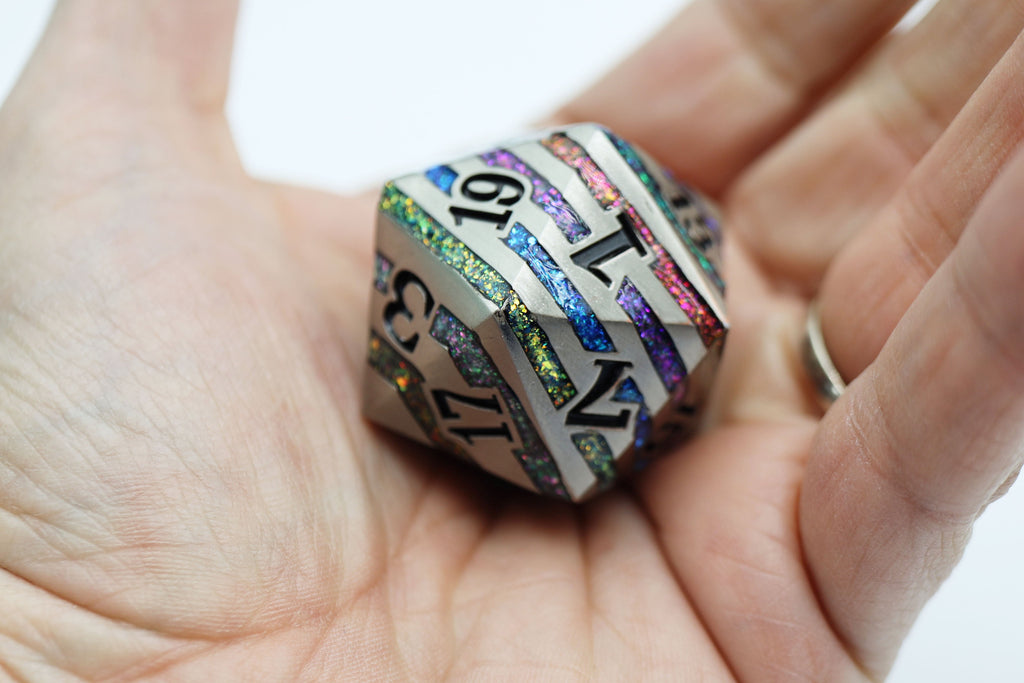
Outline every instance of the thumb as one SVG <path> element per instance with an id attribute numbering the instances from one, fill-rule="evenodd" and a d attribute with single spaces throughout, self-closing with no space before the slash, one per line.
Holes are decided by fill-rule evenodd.
<path id="1" fill-rule="evenodd" d="M 182 105 L 199 113 L 221 112 L 226 97 L 238 0 L 61 0 L 56 7 L 48 29 L 26 74 L 26 79 L 42 70 L 50 88 L 89 89 L 104 96 L 123 97 L 129 102 L 168 105 Z"/>

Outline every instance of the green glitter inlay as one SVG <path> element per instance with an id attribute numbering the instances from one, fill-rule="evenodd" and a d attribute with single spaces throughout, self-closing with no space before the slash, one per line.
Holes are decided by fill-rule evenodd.
<path id="1" fill-rule="evenodd" d="M 520 401 L 497 368 L 476 334 L 444 307 L 440 305 L 430 331 L 431 336 L 447 349 L 456 367 L 468 385 L 475 388 L 494 388 L 502 395 L 523 447 L 513 452 L 516 458 L 538 491 L 546 495 L 565 499 L 569 498 L 556 463 L 534 427 Z"/>
<path id="2" fill-rule="evenodd" d="M 447 265 L 455 270 L 480 293 L 499 308 L 526 355 L 555 408 L 560 408 L 574 397 L 577 391 L 561 363 L 546 334 L 509 283 L 493 268 L 445 228 L 413 200 L 402 192 L 392 183 L 388 183 L 383 190 L 380 205 L 380 211 L 394 220 Z"/>
<path id="3" fill-rule="evenodd" d="M 573 443 L 597 478 L 600 489 L 605 490 L 613 484 L 617 476 L 613 455 L 609 445 L 603 436 L 595 432 L 586 432 L 572 435 Z"/>
<path id="4" fill-rule="evenodd" d="M 393 347 L 379 335 L 371 331 L 369 346 L 369 363 L 372 369 L 395 388 L 405 406 L 424 433 L 433 444 L 456 455 L 472 463 L 472 459 L 463 447 L 444 438 L 439 428 L 425 391 L 425 381 L 422 374 Z"/>

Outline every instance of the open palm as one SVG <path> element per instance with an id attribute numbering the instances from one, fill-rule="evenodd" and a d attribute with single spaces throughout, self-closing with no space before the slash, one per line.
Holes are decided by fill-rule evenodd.
<path id="1" fill-rule="evenodd" d="M 372 254 L 373 199 L 347 199 L 254 181 L 240 168 L 222 112 L 235 7 L 229 0 L 146 1 L 66 0 L 0 118 L 0 614 L 0 670 L 13 678 L 343 679 L 610 680 L 853 680 L 883 677 L 918 610 L 954 566 L 976 516 L 1011 481 L 1024 453 L 1024 308 L 1024 236 L 1014 221 L 1021 213 L 1024 49 L 1022 12 L 998 0 L 948 0 L 909 34 L 885 35 L 910 3 L 904 0 L 701 0 L 635 56 L 555 116 L 558 121 L 597 120 L 644 146 L 685 179 L 722 197 L 731 231 L 727 257 L 732 330 L 707 432 L 657 463 L 628 487 L 576 508 L 510 489 L 369 426 L 358 413 Z M 795 352 L 807 302 L 818 295 L 829 346 L 844 376 L 859 378 L 823 419 L 808 394 Z"/>

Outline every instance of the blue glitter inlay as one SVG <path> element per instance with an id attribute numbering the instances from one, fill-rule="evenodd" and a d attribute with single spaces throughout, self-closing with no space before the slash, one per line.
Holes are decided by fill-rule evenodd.
<path id="1" fill-rule="evenodd" d="M 616 349 L 607 332 L 589 305 L 566 275 L 558 266 L 532 233 L 519 223 L 515 223 L 508 234 L 503 240 L 531 269 L 567 317 L 581 343 L 586 350 L 596 352 L 612 352 Z"/>
<path id="2" fill-rule="evenodd" d="M 453 169 L 445 165 L 439 165 L 428 169 L 425 173 L 426 177 L 437 187 L 451 197 L 451 192 L 458 175 Z"/>
<path id="3" fill-rule="evenodd" d="M 611 400 L 615 402 L 631 404 L 639 406 L 634 432 L 634 448 L 638 451 L 647 443 L 650 438 L 652 427 L 652 421 L 645 399 L 633 378 L 627 377 L 620 384 Z"/>

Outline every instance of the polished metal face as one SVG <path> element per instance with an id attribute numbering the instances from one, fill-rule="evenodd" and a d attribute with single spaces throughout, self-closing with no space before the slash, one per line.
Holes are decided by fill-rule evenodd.
<path id="1" fill-rule="evenodd" d="M 364 412 L 369 419 L 415 440 L 433 445 L 518 485 L 550 496 L 579 501 L 609 486 L 621 475 L 645 465 L 659 445 L 683 439 L 694 428 L 717 365 L 728 330 L 720 270 L 718 221 L 703 198 L 676 183 L 650 158 L 599 125 L 582 124 L 549 131 L 387 183 L 378 212 L 375 279 L 371 303 L 369 363 L 364 392 Z"/>

